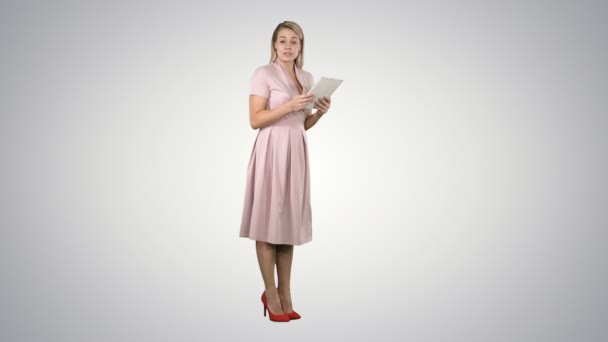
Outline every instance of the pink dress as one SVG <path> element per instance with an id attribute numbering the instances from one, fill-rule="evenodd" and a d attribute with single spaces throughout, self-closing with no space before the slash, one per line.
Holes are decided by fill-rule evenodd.
<path id="1" fill-rule="evenodd" d="M 250 157 L 247 171 L 246 186 L 240 233 L 240 237 L 277 244 L 301 245 L 312 240 L 312 221 L 310 197 L 309 164 L 306 133 L 304 126 L 306 115 L 305 110 L 288 113 L 272 125 L 259 129 Z M 289 101 L 295 96 L 299 94 L 296 85 L 278 59 L 273 63 L 257 68 L 250 81 L 250 94 L 257 95 L 267 98 L 266 109 L 273 109 Z M 313 76 L 308 72 L 296 67 L 296 76 L 303 88 L 302 94 L 307 93 L 314 84 Z"/>

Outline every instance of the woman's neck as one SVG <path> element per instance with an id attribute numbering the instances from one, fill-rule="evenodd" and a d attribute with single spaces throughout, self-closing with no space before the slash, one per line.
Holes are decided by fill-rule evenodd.
<path id="1" fill-rule="evenodd" d="M 279 63 L 281 63 L 284 68 L 291 73 L 291 72 L 295 72 L 295 68 L 294 67 L 295 63 L 293 61 L 285 62 L 281 61 L 283 60 L 278 59 Z"/>

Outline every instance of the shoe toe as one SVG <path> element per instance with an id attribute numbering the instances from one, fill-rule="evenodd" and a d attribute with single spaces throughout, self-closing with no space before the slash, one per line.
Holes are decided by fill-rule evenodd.
<path id="1" fill-rule="evenodd" d="M 288 315 L 290 319 L 300 319 L 301 317 L 297 312 L 293 311 L 289 313 L 286 314 Z"/>

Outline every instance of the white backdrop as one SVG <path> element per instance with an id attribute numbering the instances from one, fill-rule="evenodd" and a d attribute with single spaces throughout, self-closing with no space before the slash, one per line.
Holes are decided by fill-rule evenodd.
<path id="1" fill-rule="evenodd" d="M 3 1 L 0 7 L 1 134 L 0 337 L 1 341 L 226 341 L 257 340 L 324 341 L 605 341 L 607 309 L 607 145 L 607 4 L 592 1 L 426 2 L 235 2 L 115 1 L 63 2 Z M 345 79 L 332 98 L 332 110 L 308 132 L 313 220 L 313 242 L 296 248 L 291 281 L 294 307 L 304 318 L 282 325 L 262 317 L 262 281 L 252 240 L 238 238 L 248 159 L 257 133 L 248 124 L 248 81 L 256 67 L 269 62 L 271 30 L 284 19 L 297 21 L 305 31 L 305 69 L 315 75 Z"/>

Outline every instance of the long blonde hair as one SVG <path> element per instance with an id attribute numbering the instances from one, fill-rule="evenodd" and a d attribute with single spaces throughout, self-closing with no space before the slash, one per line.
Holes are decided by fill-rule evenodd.
<path id="1" fill-rule="evenodd" d="M 274 47 L 274 43 L 277 41 L 279 31 L 284 28 L 287 28 L 295 32 L 298 37 L 299 37 L 301 45 L 301 50 L 298 55 L 295 61 L 296 66 L 301 69 L 303 68 L 304 58 L 304 36 L 302 28 L 296 23 L 292 21 L 284 21 L 277 26 L 274 31 L 271 40 L 271 56 L 270 63 L 273 63 L 277 57 L 277 53 Z"/>

